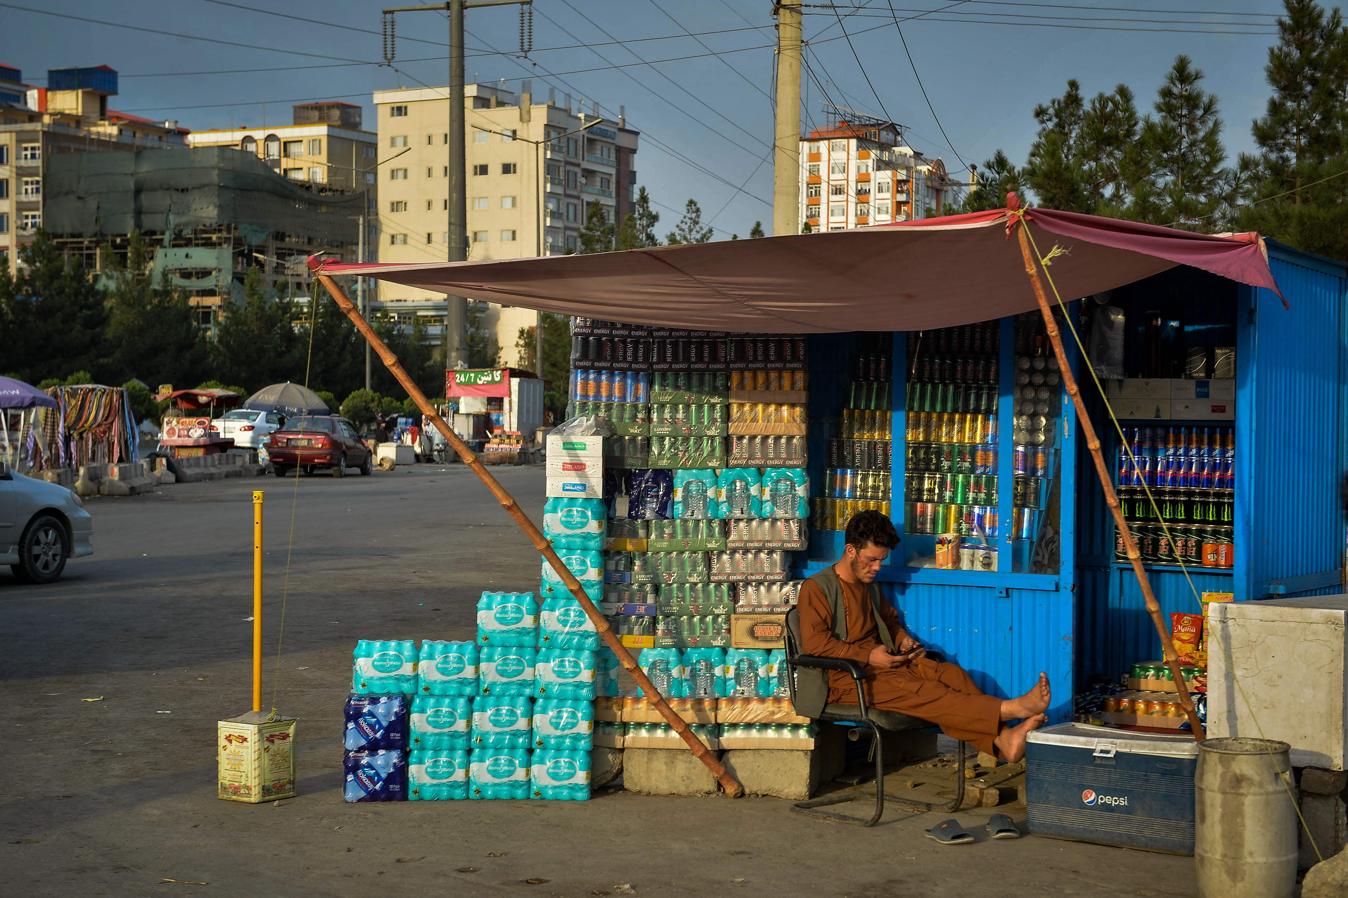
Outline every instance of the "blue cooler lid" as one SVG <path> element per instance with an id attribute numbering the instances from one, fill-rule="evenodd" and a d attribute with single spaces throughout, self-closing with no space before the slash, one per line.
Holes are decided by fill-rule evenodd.
<path id="1" fill-rule="evenodd" d="M 1092 753 L 1126 753 L 1192 759 L 1198 756 L 1198 743 L 1191 734 L 1173 735 L 1134 732 L 1090 724 L 1068 723 L 1039 729 L 1030 733 L 1027 742 L 1033 745 L 1091 749 Z"/>

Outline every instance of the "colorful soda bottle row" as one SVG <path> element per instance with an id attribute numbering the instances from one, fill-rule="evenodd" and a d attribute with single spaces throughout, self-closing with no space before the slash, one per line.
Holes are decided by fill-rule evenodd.
<path id="1" fill-rule="evenodd" d="M 840 531 L 845 529 L 848 521 L 859 511 L 868 510 L 878 511 L 888 517 L 891 507 L 889 500 L 849 500 L 820 497 L 812 500 L 812 528 L 819 530 Z"/>
<path id="2" fill-rule="evenodd" d="M 616 402 L 623 403 L 644 403 L 648 401 L 651 374 L 644 372 L 632 371 L 576 370 L 571 399 L 578 401 Z"/>
<path id="3" fill-rule="evenodd" d="M 995 443 L 997 439 L 997 419 L 995 415 L 987 414 L 938 412 L 909 414 L 907 418 L 907 438 L 909 442 L 962 443 Z"/>
<path id="4" fill-rule="evenodd" d="M 994 506 L 965 506 L 950 504 L 917 502 L 908 504 L 908 532 L 916 534 L 957 534 L 963 536 L 978 536 L 995 539 L 998 532 L 998 512 Z"/>

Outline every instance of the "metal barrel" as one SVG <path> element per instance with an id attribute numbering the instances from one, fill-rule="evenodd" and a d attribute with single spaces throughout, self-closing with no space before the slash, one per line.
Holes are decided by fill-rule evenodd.
<path id="1" fill-rule="evenodd" d="M 1298 847 L 1296 792 L 1290 773 L 1290 745 L 1280 741 L 1248 738 L 1209 739 L 1200 744 L 1195 783 L 1196 812 L 1195 851 L 1199 898 L 1291 898 L 1295 890 Z"/>

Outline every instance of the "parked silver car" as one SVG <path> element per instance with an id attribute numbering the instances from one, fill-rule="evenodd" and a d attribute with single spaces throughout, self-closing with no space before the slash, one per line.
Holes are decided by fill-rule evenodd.
<path id="1" fill-rule="evenodd" d="M 0 564 L 9 564 L 16 576 L 29 582 L 50 583 L 59 578 L 69 558 L 92 555 L 92 517 L 83 506 L 83 501 L 71 490 L 61 485 L 31 478 L 11 470 L 0 461 Z"/>

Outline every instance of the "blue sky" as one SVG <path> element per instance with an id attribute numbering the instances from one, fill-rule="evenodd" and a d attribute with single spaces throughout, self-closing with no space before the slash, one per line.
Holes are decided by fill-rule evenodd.
<path id="1" fill-rule="evenodd" d="M 1033 106 L 1061 93 L 1068 78 L 1077 78 L 1088 95 L 1127 82 L 1146 112 L 1167 69 L 1178 53 L 1191 55 L 1219 99 L 1228 154 L 1251 149 L 1250 124 L 1268 99 L 1263 71 L 1281 4 L 1272 0 L 1088 0 L 953 3 L 948 0 L 843 0 L 841 25 L 831 8 L 806 10 L 807 59 L 823 89 L 806 75 L 803 124 L 824 124 L 827 100 L 907 125 L 912 145 L 961 169 L 922 96 L 894 26 L 892 2 L 917 69 L 949 139 L 964 161 L 980 163 L 999 147 L 1020 163 L 1034 135 Z M 469 11 L 467 79 L 490 82 L 531 78 L 535 94 L 546 98 L 550 84 L 612 112 L 625 106 L 629 124 L 645 132 L 637 161 L 639 179 L 658 204 L 660 235 L 671 229 L 688 197 L 697 199 L 721 238 L 747 234 L 755 219 L 770 224 L 773 63 L 771 0 L 534 0 L 533 53 L 519 58 L 519 15 L 513 6 Z M 48 68 L 108 64 L 122 73 L 114 108 L 156 118 L 171 118 L 192 129 L 289 122 L 290 102 L 331 97 L 366 103 L 367 122 L 374 122 L 368 95 L 375 89 L 445 83 L 447 23 L 439 12 L 401 15 L 393 69 L 382 64 L 380 3 L 240 0 L 123 0 L 116 4 L 59 0 L 0 0 L 0 61 L 23 69 L 26 81 L 42 85 Z M 36 14 L 22 7 L 205 38 L 196 40 Z"/>

